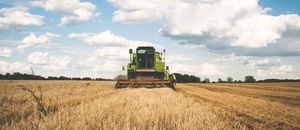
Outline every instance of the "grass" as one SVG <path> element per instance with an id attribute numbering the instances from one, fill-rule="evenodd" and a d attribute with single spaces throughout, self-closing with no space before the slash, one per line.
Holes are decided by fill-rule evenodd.
<path id="1" fill-rule="evenodd" d="M 300 110 L 299 106 L 300 102 L 300 83 L 254 84 L 177 84 L 177 91 L 167 88 L 148 89 L 144 88 L 138 88 L 114 89 L 115 82 L 83 81 L 0 81 L 0 129 L 300 129 Z"/>

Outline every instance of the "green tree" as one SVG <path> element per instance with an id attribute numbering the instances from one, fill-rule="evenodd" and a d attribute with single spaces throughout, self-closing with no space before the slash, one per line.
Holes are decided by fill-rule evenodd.
<path id="1" fill-rule="evenodd" d="M 252 76 L 245 76 L 245 83 L 252 83 L 256 82 L 256 79 Z"/>
<path id="2" fill-rule="evenodd" d="M 233 78 L 231 77 L 227 77 L 227 82 L 229 83 L 233 83 Z"/>
<path id="3" fill-rule="evenodd" d="M 203 83 L 210 83 L 210 82 L 209 78 L 205 78 L 202 82 Z"/>
<path id="4" fill-rule="evenodd" d="M 224 81 L 223 82 L 221 78 L 218 78 L 218 83 L 223 83 Z"/>

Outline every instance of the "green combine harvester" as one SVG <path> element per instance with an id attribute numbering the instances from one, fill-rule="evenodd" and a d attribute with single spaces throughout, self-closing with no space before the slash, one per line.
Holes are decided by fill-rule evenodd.
<path id="1" fill-rule="evenodd" d="M 130 63 L 128 63 L 127 68 L 127 78 L 119 78 L 115 86 L 116 89 L 130 87 L 143 87 L 150 88 L 165 87 L 169 87 L 173 89 L 174 90 L 176 90 L 176 79 L 175 75 L 170 75 L 169 72 L 169 68 L 167 65 L 165 68 L 165 49 L 163 53 L 156 52 L 154 47 L 150 46 L 141 46 L 137 48 L 135 53 L 133 53 L 133 49 L 129 49 L 130 59 Z M 162 58 L 164 54 L 164 59 L 162 59 Z M 125 70 L 125 67 L 123 67 L 123 70 Z"/>

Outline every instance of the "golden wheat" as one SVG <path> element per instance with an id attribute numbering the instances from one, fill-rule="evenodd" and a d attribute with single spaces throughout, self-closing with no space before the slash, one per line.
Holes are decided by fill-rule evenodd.
<path id="1" fill-rule="evenodd" d="M 193 98 L 185 97 L 182 93 L 176 92 L 169 88 L 151 89 L 139 88 L 141 89 L 127 89 L 113 90 L 114 82 L 78 81 L 1 81 L 1 108 L 2 112 L 0 129 L 226 129 L 242 127 L 237 125 L 233 127 L 227 122 L 213 113 L 210 108 L 199 103 L 195 102 Z M 42 93 L 43 103 L 45 107 L 49 106 L 49 113 L 46 117 L 37 110 L 38 107 L 33 98 L 27 91 L 22 90 L 22 85 L 32 90 L 37 96 Z M 38 86 L 41 86 L 41 91 L 38 90 Z"/>
<path id="2" fill-rule="evenodd" d="M 236 84 L 178 84 L 178 91 L 174 91 L 168 88 L 152 89 L 147 89 L 143 88 L 137 89 L 127 89 L 113 90 L 115 82 L 79 81 L 0 81 L 0 129 L 300 129 L 300 104 L 300 83 Z M 40 107 L 47 111 L 46 117 Z"/>
<path id="3" fill-rule="evenodd" d="M 178 85 L 178 91 L 179 91 L 189 97 L 193 97 L 195 101 L 196 101 L 213 109 L 216 114 L 228 120 L 230 124 L 235 125 L 235 122 L 239 122 L 245 126 L 250 129 L 300 129 L 300 83 L 266 83 L 260 84 L 257 83 L 253 84 L 182 84 Z"/>

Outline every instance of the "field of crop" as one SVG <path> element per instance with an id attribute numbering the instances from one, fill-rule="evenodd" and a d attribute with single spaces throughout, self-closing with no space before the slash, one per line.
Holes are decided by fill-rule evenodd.
<path id="1" fill-rule="evenodd" d="M 132 88 L 114 90 L 114 82 L 86 81 L 19 81 L 0 81 L 0 129 L 300 129 L 300 83 L 252 84 L 177 84 L 177 91 L 167 88 L 160 88 L 152 89 L 140 88 L 136 89 Z"/>

